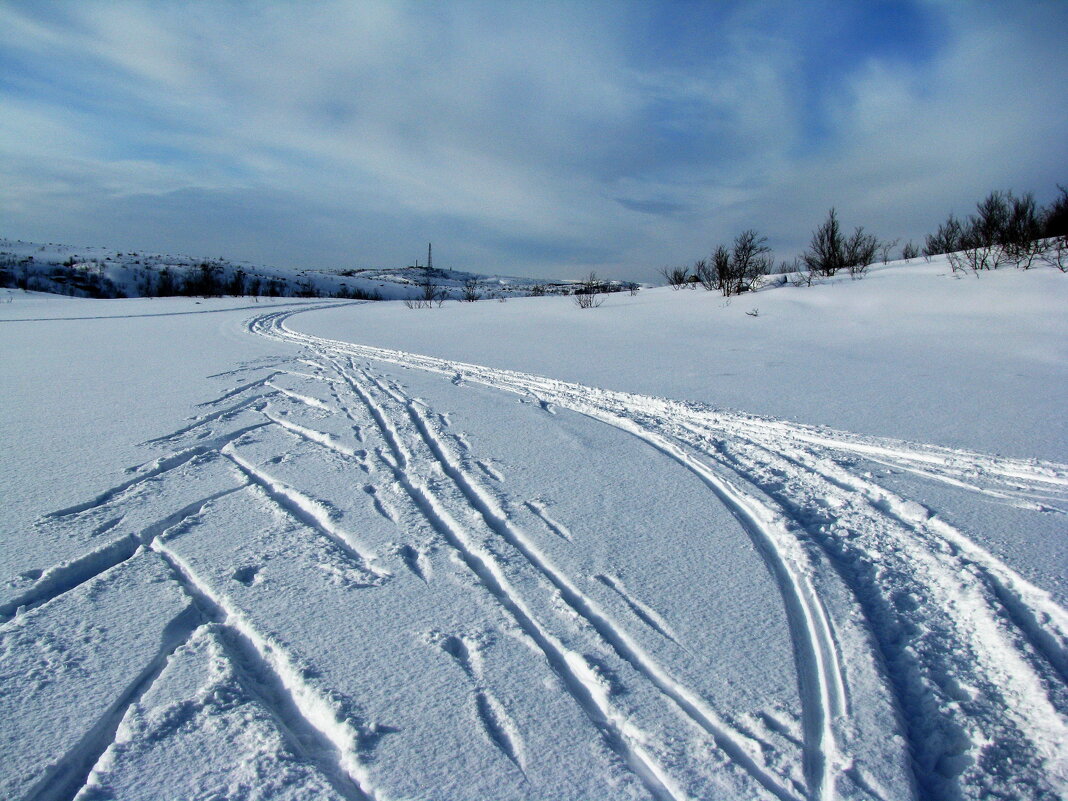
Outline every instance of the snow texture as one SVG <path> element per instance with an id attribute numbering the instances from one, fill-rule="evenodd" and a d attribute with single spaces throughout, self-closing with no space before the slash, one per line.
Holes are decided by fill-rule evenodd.
<path id="1" fill-rule="evenodd" d="M 865 281 L 767 289 L 729 304 L 702 291 L 647 290 L 588 311 L 555 297 L 410 310 L 400 303 L 217 300 L 80 300 L 6 291 L 0 310 L 2 488 L 0 586 L 0 797 L 15 799 L 658 799 L 1057 799 L 1068 793 L 1068 589 L 1065 579 L 1068 488 L 1062 396 L 1068 381 L 1068 280 L 1053 271 L 1010 272 L 960 282 L 940 260 L 877 270 Z"/>

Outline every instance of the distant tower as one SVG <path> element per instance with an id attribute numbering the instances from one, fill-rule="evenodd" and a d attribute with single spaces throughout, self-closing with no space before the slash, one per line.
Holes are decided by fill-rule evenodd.
<path id="1" fill-rule="evenodd" d="M 428 243 L 428 251 L 427 268 L 426 268 L 428 272 L 432 271 L 433 267 L 432 266 L 432 243 Z"/>

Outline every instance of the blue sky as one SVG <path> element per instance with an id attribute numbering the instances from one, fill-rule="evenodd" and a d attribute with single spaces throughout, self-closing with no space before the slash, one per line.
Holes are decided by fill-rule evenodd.
<path id="1" fill-rule="evenodd" d="M 846 226 L 862 225 L 883 237 L 921 240 L 951 210 L 961 214 L 990 189 L 1032 190 L 1045 202 L 1068 180 L 1068 2 L 566 2 L 13 2 L 0 0 L 0 237 L 237 258 L 295 267 L 402 266 L 421 256 L 433 240 L 436 264 L 489 272 L 571 278 L 593 269 L 610 276 L 652 281 L 661 265 L 691 262 L 749 226 L 767 233 L 780 258 L 797 254 L 832 204 Z"/>

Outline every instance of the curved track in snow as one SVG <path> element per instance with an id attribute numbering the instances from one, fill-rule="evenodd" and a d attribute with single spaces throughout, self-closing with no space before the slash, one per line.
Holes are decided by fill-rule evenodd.
<path id="1" fill-rule="evenodd" d="M 1068 499 L 1068 467 L 860 436 L 707 409 L 697 405 L 593 388 L 528 374 L 320 338 L 293 330 L 285 322 L 295 312 L 283 311 L 258 317 L 249 328 L 258 334 L 294 342 L 330 359 L 394 364 L 532 397 L 543 406 L 569 409 L 628 432 L 696 473 L 742 523 L 777 581 L 793 634 L 803 703 L 805 796 L 834 799 L 837 787 L 852 770 L 851 743 L 866 736 L 851 719 L 850 704 L 865 702 L 849 685 L 842 662 L 848 658 L 857 674 L 878 674 L 899 711 L 920 796 L 971 797 L 1027 777 L 1017 793 L 1054 797 L 1068 793 L 1068 722 L 1064 683 L 1068 682 L 1068 614 L 1045 593 L 975 542 L 924 508 L 844 466 L 843 456 L 860 456 L 1021 505 L 1061 514 Z M 671 679 L 668 667 L 643 663 L 620 635 L 613 644 L 697 724 L 713 734 L 718 744 L 774 794 L 789 798 L 790 790 L 771 779 L 711 711 Z M 818 590 L 832 571 L 850 590 L 852 605 L 832 621 Z M 404 406 L 425 438 L 434 443 L 425 418 L 413 400 L 392 390 L 392 400 Z M 507 521 L 470 492 L 472 501 L 508 539 Z M 572 604 L 612 641 L 611 629 L 582 600 Z M 546 573 L 567 599 L 567 578 Z M 895 797 L 900 789 L 868 787 L 870 793 Z M 435 457 L 449 469 L 449 459 L 431 444 Z M 365 368 L 362 379 L 382 386 Z M 855 650 L 843 655 L 843 642 Z"/>
<path id="2" fill-rule="evenodd" d="M 535 655 L 543 673 L 513 680 L 546 684 L 593 741 L 573 741 L 578 764 L 596 750 L 615 777 L 611 795 L 672 801 L 720 796 L 795 801 L 1068 797 L 1068 612 L 997 556 L 930 510 L 880 484 L 870 468 L 879 464 L 1036 513 L 1063 515 L 1068 507 L 1068 466 L 861 436 L 448 360 L 316 337 L 286 325 L 302 309 L 269 310 L 248 322 L 249 333 L 301 347 L 301 357 L 232 371 L 238 383 L 207 402 L 194 420 L 144 444 L 166 451 L 95 497 L 42 517 L 41 533 L 85 540 L 84 554 L 42 571 L 0 606 L 0 635 L 12 643 L 34 635 L 35 620 L 100 597 L 123 571 L 178 589 L 140 656 L 112 668 L 120 693 L 81 701 L 96 722 L 89 731 L 56 734 L 60 756 L 5 790 L 17 798 L 89 799 L 103 787 L 119 787 L 132 736 L 153 721 L 145 702 L 179 658 L 209 650 L 226 663 L 232 693 L 265 710 L 283 753 L 317 772 L 324 797 L 361 800 L 404 797 L 405 765 L 390 767 L 375 749 L 382 738 L 407 734 L 378 722 L 402 702 L 388 693 L 376 716 L 353 699 L 376 684 L 306 647 L 300 622 L 258 589 L 274 563 L 286 564 L 269 588 L 292 582 L 302 603 L 342 603 L 372 611 L 345 636 L 359 638 L 399 584 L 412 583 L 400 605 L 442 589 L 435 573 L 452 564 L 490 617 Z M 746 723 L 745 710 L 719 708 L 684 666 L 694 643 L 617 575 L 576 575 L 559 555 L 576 546 L 576 537 L 539 499 L 510 500 L 491 461 L 474 459 L 445 416 L 408 391 L 388 373 L 397 366 L 520 396 L 553 413 L 564 409 L 625 432 L 634 448 L 650 448 L 697 478 L 696 490 L 729 511 L 768 571 L 789 633 L 800 703 L 796 725 L 772 721 L 764 733 Z M 544 785 L 546 744 L 529 723 L 539 710 L 521 710 L 493 666 L 493 636 L 458 628 L 432 632 L 418 645 L 399 637 L 393 645 L 440 657 L 455 679 L 441 697 L 476 723 L 480 745 L 514 778 L 509 797 L 575 797 L 568 788 Z M 556 552 L 525 527 L 533 522 L 547 531 Z M 431 686 L 408 690 L 417 705 Z M 407 716 L 418 748 L 417 714 Z M 301 468 L 316 465 L 313 482 Z"/>

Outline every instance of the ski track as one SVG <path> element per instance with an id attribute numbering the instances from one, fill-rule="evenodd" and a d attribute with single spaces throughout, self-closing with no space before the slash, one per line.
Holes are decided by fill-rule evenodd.
<path id="1" fill-rule="evenodd" d="M 24 797 L 25 801 L 72 801 L 85 784 L 94 766 L 113 741 L 120 724 L 128 709 L 139 701 L 159 676 L 172 653 L 190 638 L 197 625 L 195 609 L 188 608 L 169 622 L 164 629 L 160 649 L 145 668 L 133 678 L 129 685 L 73 747 L 51 767 Z"/>
<path id="2" fill-rule="evenodd" d="M 574 538 L 569 528 L 556 520 L 548 514 L 546 504 L 536 499 L 525 501 L 524 505 L 537 517 L 541 520 L 550 531 L 564 540 L 570 543 L 574 543 Z"/>
<path id="3" fill-rule="evenodd" d="M 242 684 L 272 715 L 291 746 L 300 755 L 320 770 L 342 797 L 352 801 L 375 801 L 378 797 L 371 784 L 367 770 L 359 758 L 358 747 L 361 731 L 350 719 L 339 714 L 337 702 L 304 678 L 307 672 L 277 643 L 257 630 L 224 596 L 217 593 L 193 571 L 190 565 L 164 543 L 156 540 L 151 547 L 162 557 L 205 621 L 219 626 L 220 640 Z"/>
<path id="4" fill-rule="evenodd" d="M 329 509 L 321 502 L 273 478 L 239 455 L 230 444 L 220 452 L 232 462 L 249 481 L 259 487 L 279 507 L 290 516 L 308 528 L 316 531 L 333 544 L 366 575 L 366 586 L 378 586 L 388 579 L 391 574 L 374 564 L 375 555 L 362 552 L 356 543 L 354 536 L 337 525 Z"/>
<path id="5" fill-rule="evenodd" d="M 40 606 L 82 585 L 103 573 L 135 556 L 141 546 L 149 546 L 161 532 L 189 517 L 201 513 L 208 504 L 215 500 L 244 489 L 247 484 L 205 496 L 147 526 L 137 533 L 129 533 L 83 555 L 43 571 L 33 585 L 11 600 L 0 606 L 0 623 L 5 623 L 20 613 Z"/>
<path id="6" fill-rule="evenodd" d="M 454 659 L 471 684 L 476 714 L 489 740 L 517 769 L 526 780 L 525 748 L 521 734 L 502 704 L 488 687 L 483 674 L 477 643 L 467 637 L 450 635 L 446 636 L 439 635 L 432 638 L 442 650 Z"/>
<path id="7" fill-rule="evenodd" d="M 353 488 L 367 494 L 377 513 L 403 530 L 403 515 L 418 514 L 538 650 L 563 689 L 600 734 L 605 745 L 658 801 L 682 801 L 690 796 L 662 762 L 661 744 L 616 706 L 595 666 L 552 631 L 514 585 L 496 544 L 513 551 L 591 636 L 629 665 L 684 724 L 671 735 L 696 754 L 713 741 L 745 780 L 781 801 L 833 801 L 847 785 L 881 801 L 907 793 L 925 799 L 961 799 L 1009 789 L 1029 798 L 1068 797 L 1068 613 L 1048 594 L 933 512 L 887 489 L 853 463 L 871 463 L 1033 511 L 1064 513 L 1056 504 L 1068 504 L 1068 466 L 884 439 L 710 409 L 702 405 L 611 391 L 516 372 L 315 337 L 286 328 L 286 319 L 319 306 L 269 311 L 249 320 L 249 333 L 304 346 L 301 371 L 277 362 L 228 371 L 220 376 L 269 371 L 199 405 L 210 408 L 238 399 L 144 445 L 177 447 L 184 440 L 196 443 L 129 470 L 133 476 L 84 502 L 51 512 L 38 522 L 69 521 L 98 537 L 122 525 L 122 504 L 146 482 L 165 481 L 176 468 L 224 458 L 242 483 L 171 510 L 160 509 L 156 521 L 55 566 L 26 573 L 34 582 L 0 606 L 0 627 L 148 550 L 162 558 L 192 604 L 171 623 L 156 656 L 26 796 L 51 801 L 73 799 L 112 740 L 124 716 L 153 683 L 174 651 L 201 625 L 213 626 L 242 686 L 271 713 L 289 746 L 349 801 L 372 801 L 389 793 L 373 786 L 359 752 L 360 725 L 344 714 L 345 702 L 307 678 L 301 665 L 167 545 L 168 536 L 193 518 L 210 515 L 213 500 L 254 486 L 256 495 L 332 545 L 375 587 L 393 577 L 340 523 L 333 504 L 274 477 L 241 453 L 242 438 L 255 431 L 317 449 L 353 469 Z M 804 788 L 764 764 L 763 740 L 719 714 L 566 573 L 510 513 L 504 477 L 457 432 L 446 433 L 450 419 L 369 366 L 378 362 L 435 373 L 461 387 L 472 383 L 515 394 L 554 415 L 565 409 L 622 430 L 692 472 L 739 521 L 778 586 L 792 640 L 801 705 L 798 737 L 776 720 L 768 726 L 800 749 Z M 896 706 L 911 757 L 914 787 L 885 789 L 852 755 L 854 697 L 844 663 L 859 660 L 871 666 Z M 488 740 L 527 782 L 528 755 L 522 733 L 484 678 L 478 638 L 434 633 L 429 641 L 451 657 L 468 683 L 473 713 Z M 689 652 L 665 619 L 609 573 L 597 573 L 582 580 L 604 586 L 633 616 L 629 621 Z M 294 419 L 274 405 L 291 403 L 315 416 L 343 414 L 362 449 Z M 400 542 L 387 551 L 427 587 L 433 575 L 425 544 Z M 567 546 L 576 540 L 538 498 L 520 504 Z M 850 595 L 853 610 L 829 612 L 818 590 L 832 574 Z M 331 403 L 274 382 L 280 375 L 330 388 Z M 400 512 L 386 501 L 375 475 L 390 476 Z M 870 653 L 842 653 L 842 642 L 862 643 Z M 242 415 L 257 421 L 225 431 Z"/>
<path id="8" fill-rule="evenodd" d="M 150 480 L 163 475 L 196 459 L 220 452 L 227 445 L 239 439 L 249 432 L 265 427 L 270 424 L 265 422 L 250 425 L 217 437 L 208 442 L 162 457 L 138 468 L 134 477 L 99 494 L 91 500 L 48 513 L 44 519 L 52 519 L 70 516 L 105 505 L 130 490 Z"/>
<path id="9" fill-rule="evenodd" d="M 198 407 L 212 406 L 234 397 L 254 388 L 268 384 L 273 377 L 281 374 L 281 371 L 275 370 L 265 376 L 247 383 L 235 387 L 212 400 L 207 401 L 197 404 Z"/>
<path id="10" fill-rule="evenodd" d="M 513 524 L 491 496 L 481 488 L 473 476 L 465 472 L 442 438 L 434 432 L 419 403 L 393 395 L 399 404 L 403 402 L 410 418 L 434 457 L 494 533 L 521 553 L 530 565 L 555 588 L 564 602 L 601 637 L 604 642 L 712 737 L 719 747 L 769 791 L 781 797 L 790 795 L 779 781 L 760 764 L 756 749 L 728 724 L 698 696 L 679 682 L 601 609 L 593 599 L 582 592 L 533 542 L 519 527 Z"/>
<path id="11" fill-rule="evenodd" d="M 1068 500 L 1068 466 L 1036 460 L 1009 459 L 953 449 L 855 435 L 747 415 L 722 413 L 694 404 L 601 390 L 536 376 L 309 336 L 285 327 L 290 311 L 254 319 L 251 332 L 304 345 L 313 353 L 392 364 L 439 374 L 459 385 L 470 382 L 533 398 L 544 410 L 569 409 L 627 431 L 695 472 L 739 518 L 779 583 L 795 643 L 803 705 L 805 777 L 810 798 L 832 799 L 841 775 L 871 793 L 848 754 L 848 732 L 836 722 L 848 716 L 850 699 L 836 633 L 813 582 L 824 559 L 842 576 L 853 595 L 888 675 L 885 679 L 903 717 L 904 733 L 911 745 L 917 792 L 924 797 L 956 797 L 984 790 L 983 766 L 969 771 L 966 759 L 983 743 L 999 742 L 1029 772 L 1026 792 L 1053 797 L 1068 792 L 1068 725 L 1064 702 L 1068 645 L 1068 615 L 1051 597 L 945 521 L 844 466 L 836 453 L 866 459 L 1031 509 L 1060 511 L 1025 499 Z M 486 519 L 537 567 L 540 555 L 512 533 L 511 522 L 492 507 L 492 499 L 432 435 L 428 419 L 401 389 L 365 375 L 390 400 L 405 406 L 436 457 Z M 570 581 L 543 562 L 542 571 L 556 587 L 570 588 Z M 969 700 L 963 687 L 979 688 L 983 701 Z M 806 551 L 812 542 L 819 547 L 820 564 Z M 921 634 L 910 638 L 901 633 L 911 627 Z M 999 778 L 1012 785 L 1011 770 Z M 586 612 L 582 597 L 570 597 Z"/>
<path id="12" fill-rule="evenodd" d="M 620 757 L 642 782 L 654 799 L 679 801 L 686 797 L 641 745 L 647 737 L 612 707 L 587 660 L 569 649 L 540 623 L 520 595 L 511 585 L 499 560 L 490 552 L 476 543 L 466 529 L 450 512 L 413 465 L 415 461 L 397 424 L 360 382 L 337 361 L 330 360 L 334 369 L 371 414 L 392 455 L 386 462 L 392 468 L 396 480 L 438 533 L 485 588 L 540 650 L 561 683 L 605 740 L 607 746 Z"/>
<path id="13" fill-rule="evenodd" d="M 592 578 L 616 593 L 628 607 L 640 620 L 659 634 L 682 648 L 681 644 L 664 619 L 653 609 L 636 598 L 628 591 L 623 586 L 619 579 L 605 574 L 597 574 Z"/>

